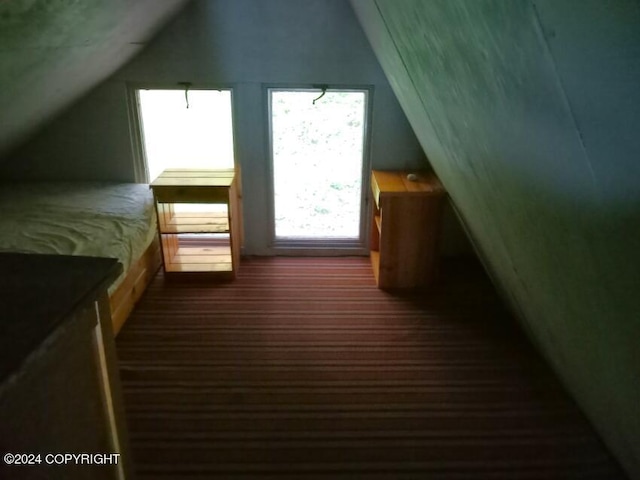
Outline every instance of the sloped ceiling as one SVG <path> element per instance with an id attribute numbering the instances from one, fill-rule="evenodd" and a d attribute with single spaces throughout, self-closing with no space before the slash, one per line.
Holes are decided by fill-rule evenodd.
<path id="1" fill-rule="evenodd" d="M 640 478 L 640 304 L 638 297 L 640 254 L 640 33 L 640 1 L 628 0 L 350 0 L 355 11 L 415 133 L 461 215 L 484 262 L 532 337 L 633 479 Z"/>
<path id="2" fill-rule="evenodd" d="M 21 142 L 58 112 L 103 80 L 144 48 L 146 42 L 180 9 L 186 4 L 188 0 L 5 0 L 0 2 L 0 156 Z"/>

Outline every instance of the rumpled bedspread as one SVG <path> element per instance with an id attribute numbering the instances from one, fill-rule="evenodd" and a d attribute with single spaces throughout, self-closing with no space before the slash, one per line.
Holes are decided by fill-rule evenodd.
<path id="1" fill-rule="evenodd" d="M 122 264 L 125 272 L 145 250 L 153 239 L 156 229 L 152 195 L 147 184 L 88 182 L 31 182 L 27 183 L 0 184 L 0 251 L 11 252 L 116 257 Z M 114 289 L 124 275 L 113 284 L 110 291 Z"/>

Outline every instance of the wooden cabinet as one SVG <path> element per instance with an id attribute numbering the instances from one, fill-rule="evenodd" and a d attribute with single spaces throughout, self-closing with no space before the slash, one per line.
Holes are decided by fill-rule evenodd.
<path id="1" fill-rule="evenodd" d="M 165 274 L 169 277 L 189 273 L 201 276 L 231 279 L 235 277 L 240 262 L 241 230 L 240 205 L 236 174 L 234 169 L 205 170 L 201 169 L 166 169 L 151 185 L 155 201 Z"/>
<path id="2" fill-rule="evenodd" d="M 428 286 L 433 280 L 436 273 L 438 254 L 437 250 L 445 190 L 435 175 L 430 172 L 397 172 L 373 170 L 371 177 L 371 185 L 373 197 L 370 246 L 372 266 L 378 287 L 384 289 L 416 288 Z"/>
<path id="3" fill-rule="evenodd" d="M 0 361 L 0 451 L 11 454 L 33 454 L 31 465 L 19 465 L 5 461 L 0 463 L 0 478 L 32 479 L 59 478 L 74 480 L 120 480 L 132 477 L 133 470 L 129 450 L 107 292 L 108 287 L 122 270 L 116 259 L 43 255 L 10 254 L 0 254 Z M 84 454 L 98 455 L 80 460 L 67 460 L 58 454 Z"/>

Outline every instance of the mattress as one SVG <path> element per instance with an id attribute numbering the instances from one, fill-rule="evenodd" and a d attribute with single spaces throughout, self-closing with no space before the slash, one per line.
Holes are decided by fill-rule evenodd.
<path id="1" fill-rule="evenodd" d="M 11 252 L 92 256 L 118 258 L 126 272 L 147 248 L 155 236 L 156 227 L 152 193 L 146 184 L 87 182 L 31 182 L 0 185 L 0 251 Z M 109 288 L 111 293 L 123 278 L 124 274 Z"/>

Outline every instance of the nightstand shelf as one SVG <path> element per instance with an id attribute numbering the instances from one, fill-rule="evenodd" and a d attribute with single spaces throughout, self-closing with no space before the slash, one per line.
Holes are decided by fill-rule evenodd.
<path id="1" fill-rule="evenodd" d="M 162 229 L 163 233 L 173 233 L 177 234 L 196 233 L 229 233 L 229 225 L 228 214 L 226 211 L 178 212 L 173 212 L 173 204 L 160 203 L 157 208 L 159 213 L 158 219 L 162 222 Z"/>
<path id="2" fill-rule="evenodd" d="M 384 289 L 403 289 L 425 287 L 432 283 L 436 273 L 437 263 L 437 248 L 445 190 L 435 175 L 430 172 L 415 172 L 416 180 L 409 180 L 406 172 L 394 172 L 373 170 L 371 177 L 371 185 L 373 196 L 370 245 L 372 266 L 378 287 Z"/>

